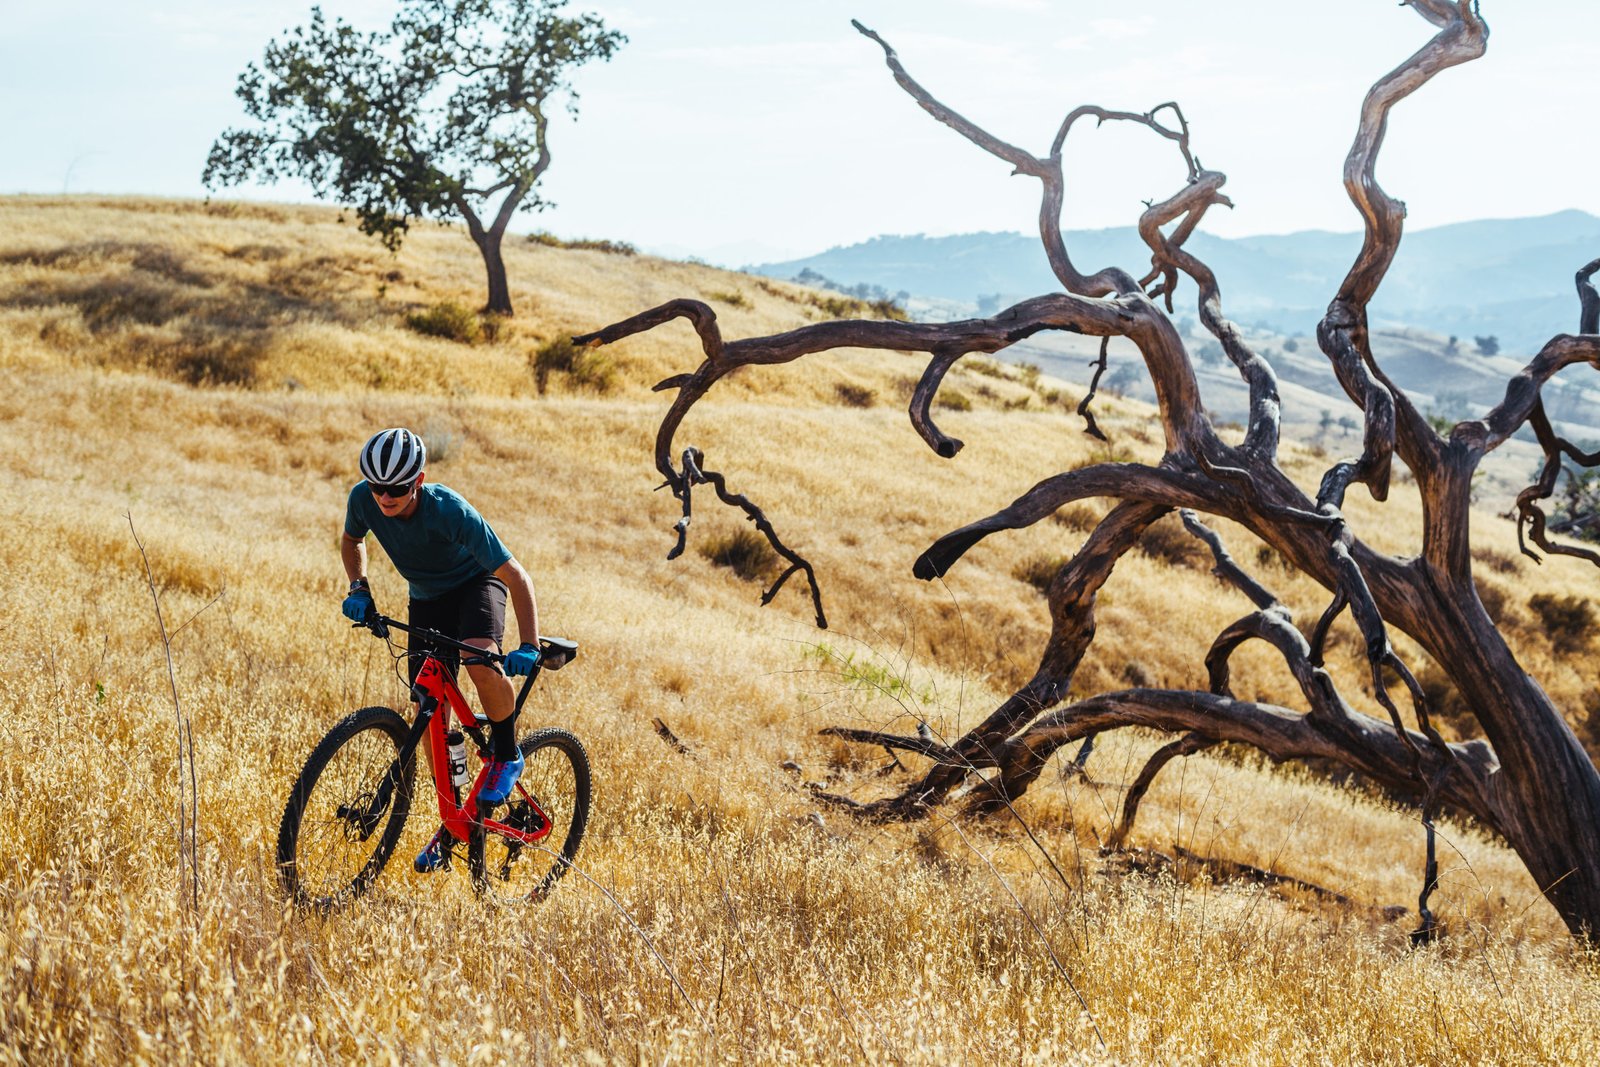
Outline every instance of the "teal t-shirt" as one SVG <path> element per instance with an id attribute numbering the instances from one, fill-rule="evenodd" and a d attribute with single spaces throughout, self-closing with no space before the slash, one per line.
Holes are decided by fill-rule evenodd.
<path id="1" fill-rule="evenodd" d="M 409 586 L 412 599 L 422 600 L 436 599 L 470 580 L 495 571 L 513 557 L 481 515 L 460 494 L 441 484 L 425 482 L 419 492 L 418 507 L 408 519 L 384 517 L 365 482 L 356 483 L 348 498 L 345 532 L 352 538 L 362 539 L 370 530 Z"/>

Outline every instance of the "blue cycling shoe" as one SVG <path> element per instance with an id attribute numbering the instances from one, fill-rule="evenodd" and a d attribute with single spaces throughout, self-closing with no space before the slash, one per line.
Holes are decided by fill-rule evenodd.
<path id="1" fill-rule="evenodd" d="M 510 795 L 524 768 L 524 760 L 520 750 L 513 761 L 491 760 L 488 772 L 478 796 L 479 803 L 487 805 L 496 805 L 505 802 Z"/>
<path id="2" fill-rule="evenodd" d="M 431 873 L 449 867 L 451 862 L 451 849 L 455 840 L 442 825 L 427 845 L 414 859 L 414 869 L 419 873 Z"/>

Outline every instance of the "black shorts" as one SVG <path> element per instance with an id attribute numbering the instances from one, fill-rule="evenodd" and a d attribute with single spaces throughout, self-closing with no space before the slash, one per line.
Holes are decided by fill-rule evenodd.
<path id="1" fill-rule="evenodd" d="M 459 640 L 489 638 L 498 647 L 503 643 L 508 586 L 492 575 L 486 574 L 466 582 L 440 597 L 423 600 L 414 598 L 409 601 L 408 619 L 411 625 L 432 629 Z M 426 641 L 411 633 L 408 643 L 410 680 L 414 684 L 428 647 Z M 452 649 L 435 650 L 435 655 L 455 674 L 459 673 L 460 652 Z"/>

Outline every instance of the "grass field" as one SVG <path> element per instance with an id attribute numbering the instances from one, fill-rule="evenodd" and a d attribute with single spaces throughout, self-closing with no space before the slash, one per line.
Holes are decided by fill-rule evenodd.
<path id="1" fill-rule="evenodd" d="M 968 822 L 953 807 L 911 826 L 861 825 L 810 799 L 807 782 L 868 799 L 908 780 L 882 754 L 816 736 L 832 723 L 960 732 L 1030 673 L 1048 622 L 1026 568 L 1078 546 L 1096 512 L 1084 504 L 1031 531 L 986 540 L 941 584 L 915 582 L 909 564 L 934 537 L 1005 504 L 1039 478 L 1100 456 L 1159 454 L 1147 411 L 1110 399 L 1100 408 L 1114 445 L 1094 443 L 1070 414 L 1082 388 L 987 367 L 950 376 L 968 406 L 939 416 L 969 447 L 948 463 L 933 456 L 908 427 L 902 399 L 921 361 L 898 353 L 842 353 L 734 376 L 682 431 L 818 565 L 832 629 L 817 631 L 801 586 L 760 608 L 759 590 L 698 553 L 744 523 L 700 500 L 688 554 L 667 563 L 677 504 L 656 488 L 650 444 L 665 403 L 648 386 L 698 362 L 687 326 L 620 344 L 609 385 L 557 373 L 540 394 L 531 361 L 542 344 L 681 295 L 711 300 L 729 337 L 787 329 L 829 314 L 802 290 L 694 265 L 529 244 L 507 255 L 519 317 L 476 346 L 418 335 L 406 316 L 479 298 L 476 252 L 460 232 L 426 228 L 392 258 L 323 209 L 131 200 L 0 198 L 0 487 L 7 644 L 0 769 L 0 1062 L 745 1062 L 1578 1063 L 1600 1057 L 1600 956 L 1571 942 L 1514 855 L 1469 824 L 1445 821 L 1438 910 L 1451 933 L 1435 946 L 1409 948 L 1424 840 L 1414 809 L 1237 751 L 1197 755 L 1168 767 L 1146 801 L 1131 844 L 1250 863 L 1342 895 L 1234 884 L 1100 852 L 1127 784 L 1162 737 L 1133 730 L 1102 738 L 1085 779 L 1048 772 L 1009 819 Z M 596 806 L 577 870 L 538 908 L 486 909 L 459 871 L 418 877 L 408 863 L 435 825 L 415 812 L 392 865 L 358 907 L 321 919 L 287 909 L 273 880 L 272 848 L 289 786 L 316 740 L 351 707 L 404 701 L 383 644 L 343 623 L 337 533 L 358 447 L 373 429 L 402 423 L 422 431 L 436 456 L 429 473 L 474 500 L 534 576 L 545 631 L 581 641 L 582 657 L 535 692 L 524 725 L 563 724 L 586 740 L 596 772 Z M 1201 686 L 1210 638 L 1247 608 L 1170 532 L 1123 562 L 1101 599 L 1099 636 L 1074 692 L 1146 682 Z M 1550 626 L 1532 602 L 1540 593 L 1600 602 L 1600 577 L 1575 562 L 1518 560 L 1509 522 L 1476 516 L 1480 580 L 1522 660 L 1591 742 L 1600 723 L 1592 644 Z M 198 885 L 178 869 L 178 716 L 192 720 L 199 801 Z M 1421 512 L 1402 484 L 1388 505 L 1350 504 L 1362 536 L 1396 553 L 1414 545 Z M 1222 523 L 1232 550 L 1309 621 L 1326 596 Z M 1235 659 L 1238 694 L 1300 705 L 1287 673 L 1262 650 Z M 1364 709 L 1352 628 L 1333 642 L 1347 696 Z M 373 576 L 379 609 L 400 612 L 404 586 L 377 552 Z M 1309 484 L 1327 462 L 1309 447 L 1287 447 L 1286 469 Z M 174 696 L 137 532 L 172 640 Z M 692 749 L 681 756 L 654 734 L 658 716 Z"/>

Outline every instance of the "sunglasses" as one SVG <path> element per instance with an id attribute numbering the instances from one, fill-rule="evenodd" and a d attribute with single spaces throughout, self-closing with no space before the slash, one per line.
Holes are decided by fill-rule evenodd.
<path id="1" fill-rule="evenodd" d="M 374 495 L 389 498 L 403 498 L 409 495 L 415 487 L 417 482 L 413 481 L 396 485 L 382 485 L 369 483 L 369 489 Z"/>

